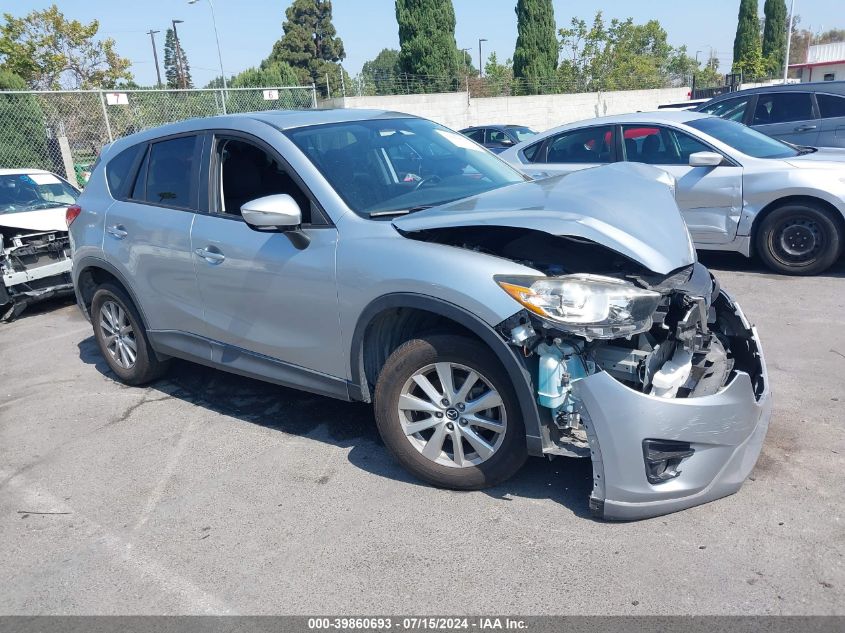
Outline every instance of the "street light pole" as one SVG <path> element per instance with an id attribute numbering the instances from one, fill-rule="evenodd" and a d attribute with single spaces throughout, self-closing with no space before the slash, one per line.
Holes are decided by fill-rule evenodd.
<path id="1" fill-rule="evenodd" d="M 482 38 L 478 40 L 479 50 L 479 78 L 483 77 L 483 70 L 482 49 L 482 43 L 489 40 Z"/>
<path id="2" fill-rule="evenodd" d="M 159 65 L 155 41 L 154 34 L 158 33 L 161 31 L 151 29 L 148 33 L 150 35 L 153 53 L 154 59 L 155 68 L 157 77 L 157 87 L 161 90 L 162 85 Z"/>
<path id="3" fill-rule="evenodd" d="M 217 26 L 216 21 L 216 17 L 214 9 L 213 0 L 207 0 L 211 10 L 213 26 L 217 48 L 220 69 L 223 88 L 225 92 L 228 88 L 223 65 L 222 56 Z M 188 4 L 196 4 L 199 0 L 189 0 Z"/>
<path id="4" fill-rule="evenodd" d="M 795 0 L 792 0 L 791 4 L 789 24 L 787 36 L 787 40 L 784 64 L 783 83 L 787 82 L 789 63 L 790 49 L 793 26 L 795 4 Z"/>
<path id="5" fill-rule="evenodd" d="M 467 58 L 468 54 L 471 49 L 471 48 L 467 47 L 469 48 L 462 48 L 461 51 L 462 56 L 463 60 L 463 68 L 466 76 L 467 74 L 468 76 L 468 69 Z"/>
<path id="6" fill-rule="evenodd" d="M 186 88 L 186 83 L 182 63 L 182 56 L 176 24 L 185 22 L 181 20 L 172 19 L 172 26 L 174 33 L 174 39 L 176 50 L 177 73 L 178 75 L 177 83 L 180 88 Z"/>

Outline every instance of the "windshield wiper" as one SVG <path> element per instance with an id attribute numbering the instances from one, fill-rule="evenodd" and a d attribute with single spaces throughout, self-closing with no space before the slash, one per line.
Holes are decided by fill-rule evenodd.
<path id="1" fill-rule="evenodd" d="M 795 146 L 798 151 L 799 155 L 804 155 L 817 152 L 818 150 L 817 148 L 808 146 Z"/>
<path id="2" fill-rule="evenodd" d="M 398 209 L 372 212 L 367 215 L 371 218 L 378 217 L 383 217 L 403 215 L 409 214 L 411 213 L 428 209 L 438 205 L 428 204 L 430 205 L 423 205 L 402 209 Z"/>

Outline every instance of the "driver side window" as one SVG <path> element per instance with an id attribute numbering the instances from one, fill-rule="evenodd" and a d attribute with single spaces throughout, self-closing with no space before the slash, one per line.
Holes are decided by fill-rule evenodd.
<path id="1" fill-rule="evenodd" d="M 312 212 L 310 199 L 286 170 L 271 154 L 254 144 L 235 138 L 217 137 L 215 146 L 216 166 L 216 198 L 212 208 L 214 212 L 231 216 L 240 216 L 242 205 L 258 198 L 278 194 L 289 194 L 301 208 L 303 224 L 312 223 Z"/>

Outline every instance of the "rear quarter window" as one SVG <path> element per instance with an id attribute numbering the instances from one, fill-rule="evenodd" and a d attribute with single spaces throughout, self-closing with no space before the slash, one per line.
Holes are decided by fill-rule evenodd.
<path id="1" fill-rule="evenodd" d="M 543 143 L 544 142 L 540 141 L 529 146 L 524 149 L 522 153 L 523 157 L 529 162 L 537 162 L 539 157 L 538 153 Z"/>
<path id="2" fill-rule="evenodd" d="M 106 178 L 111 195 L 115 198 L 123 197 L 125 194 L 126 185 L 130 177 L 130 172 L 143 145 L 136 145 L 124 150 L 106 163 Z"/>
<path id="3" fill-rule="evenodd" d="M 823 94 L 816 94 L 821 118 L 830 118 L 845 117 L 845 97 Z"/>

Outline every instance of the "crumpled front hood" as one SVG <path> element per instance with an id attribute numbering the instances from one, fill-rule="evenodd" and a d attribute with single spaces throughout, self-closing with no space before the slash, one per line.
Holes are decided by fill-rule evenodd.
<path id="1" fill-rule="evenodd" d="M 610 165 L 578 171 L 567 175 L 513 185 L 405 216 L 392 221 L 402 233 L 453 227 L 488 226 L 524 227 L 556 235 L 587 239 L 607 247 L 636 261 L 655 273 L 665 274 L 696 262 L 695 252 L 686 227 L 662 171 L 648 166 L 632 163 L 615 163 Z"/>
<path id="2" fill-rule="evenodd" d="M 7 213 L 0 214 L 0 232 L 2 232 L 2 227 L 27 230 L 34 232 L 59 231 L 67 232 L 67 227 L 65 218 L 66 206 L 60 207 L 21 212 Z"/>
<path id="3" fill-rule="evenodd" d="M 795 168 L 827 169 L 845 170 L 845 149 L 833 148 L 818 148 L 817 151 L 781 160 Z"/>

